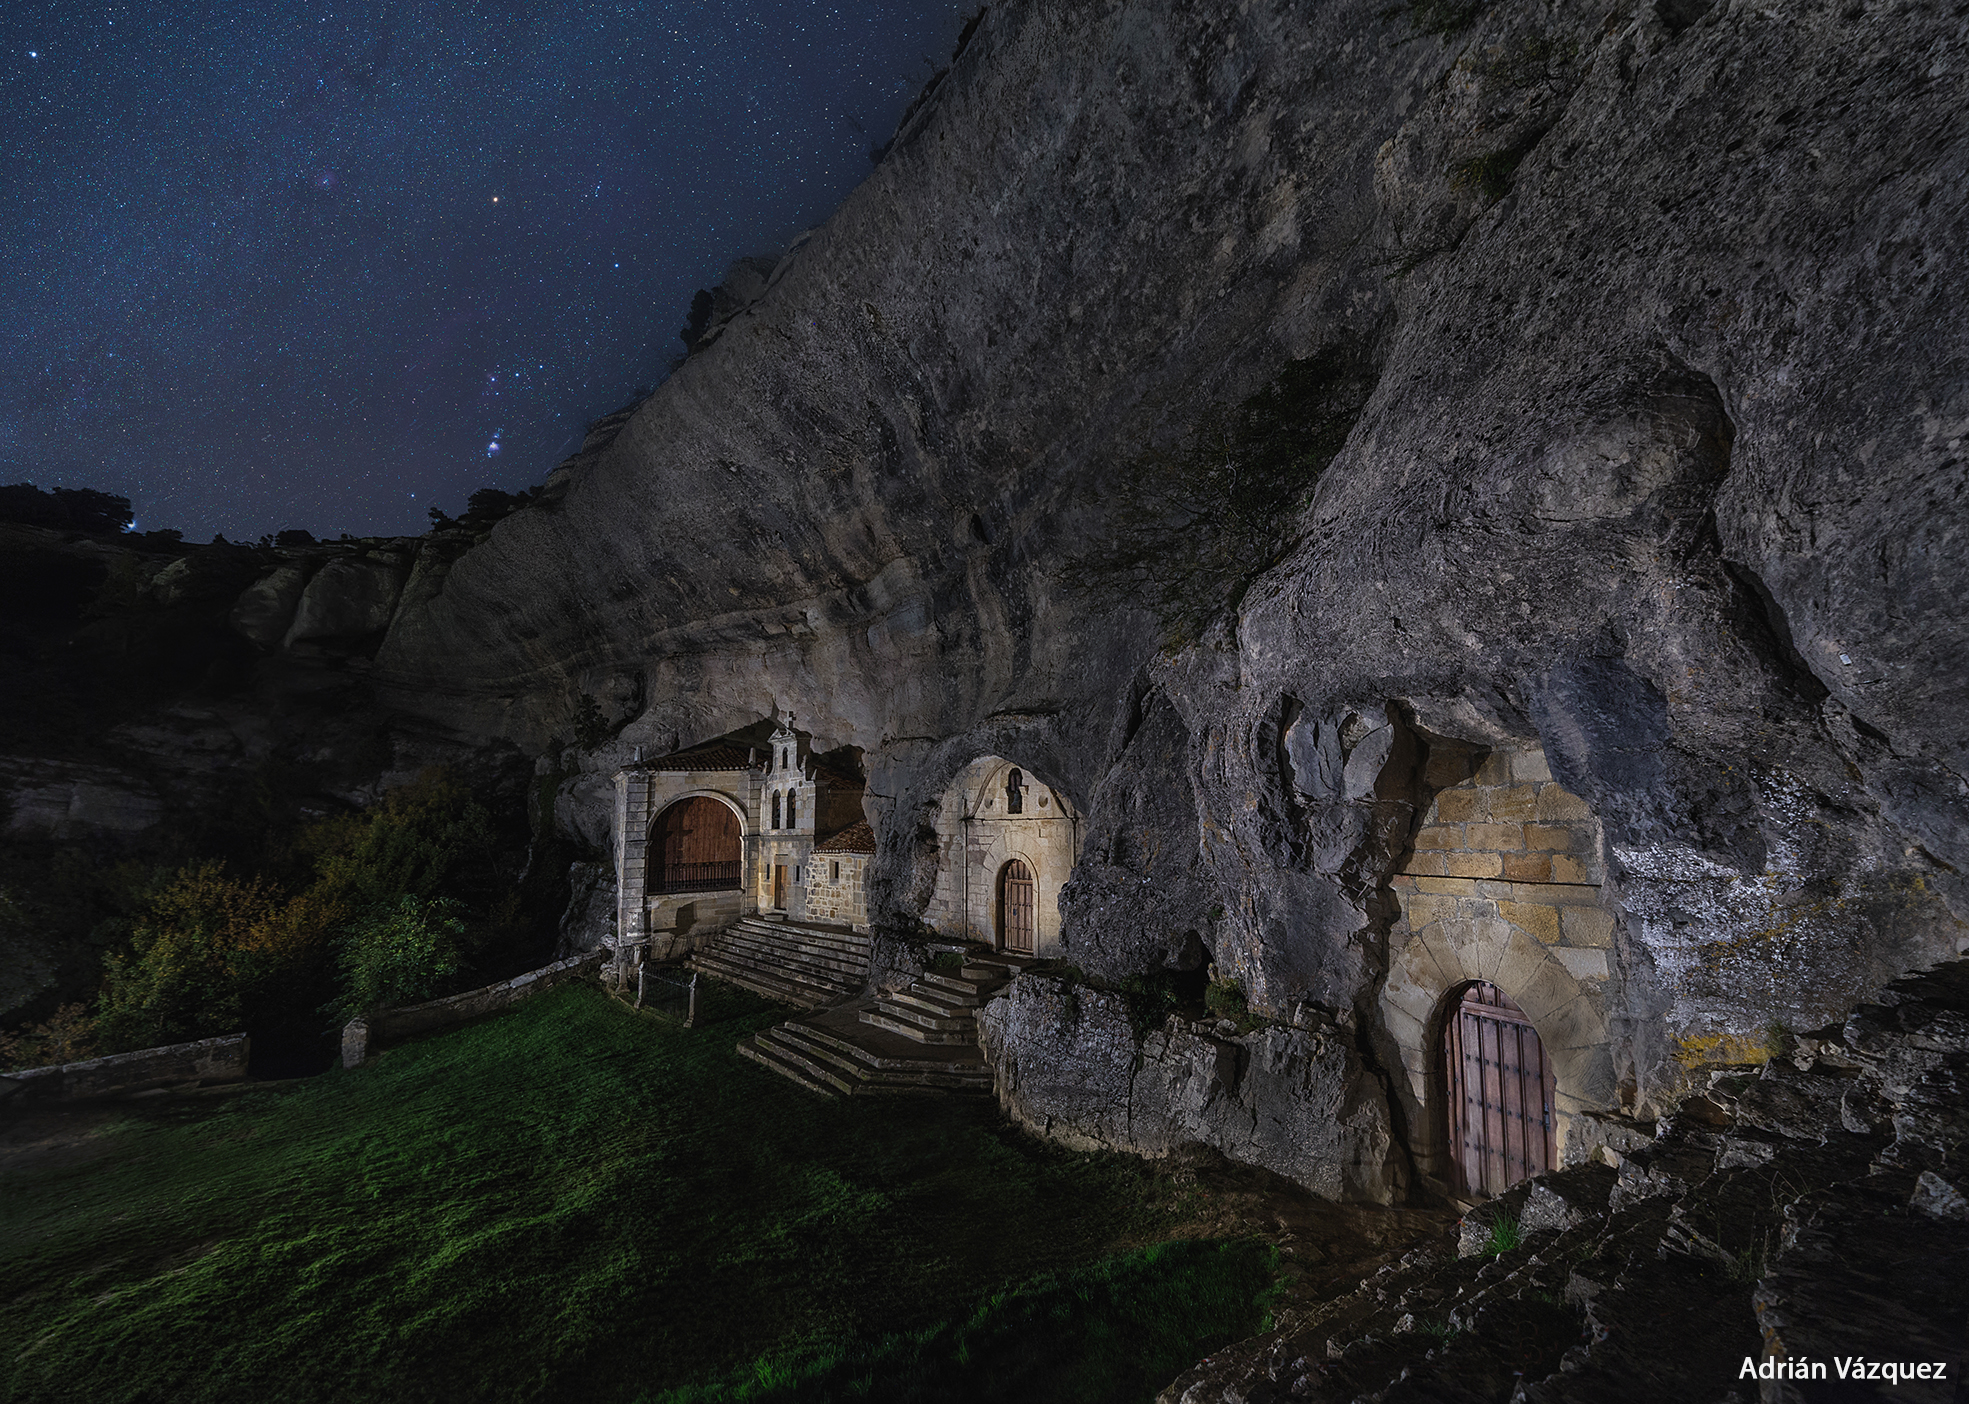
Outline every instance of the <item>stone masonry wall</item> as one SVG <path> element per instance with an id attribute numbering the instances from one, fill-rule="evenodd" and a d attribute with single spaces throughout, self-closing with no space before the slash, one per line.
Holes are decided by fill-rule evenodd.
<path id="1" fill-rule="evenodd" d="M 1063 798 L 1022 767 L 1023 810 L 1015 815 L 1006 812 L 1005 782 L 1015 763 L 994 755 L 974 761 L 949 785 L 938 811 L 939 866 L 934 891 L 923 918 L 943 936 L 995 945 L 999 942 L 998 883 L 1000 873 L 1013 858 L 1022 860 L 1034 876 L 1036 955 L 1058 954 L 1061 931 L 1060 895 L 1076 863 L 1077 825 Z"/>
<path id="2" fill-rule="evenodd" d="M 533 970 L 506 981 L 421 1004 L 380 1011 L 345 1025 L 342 1036 L 342 1066 L 358 1067 L 382 1049 L 515 1004 L 562 983 L 595 975 L 602 969 L 609 952 L 596 950 Z"/>
<path id="3" fill-rule="evenodd" d="M 806 914 L 809 919 L 866 928 L 868 922 L 867 891 L 867 871 L 870 855 L 842 852 L 837 853 L 819 852 L 812 856 L 806 884 Z M 837 864 L 840 874 L 838 881 L 832 875 Z"/>
<path id="4" fill-rule="evenodd" d="M 1446 1001 L 1459 986 L 1473 980 L 1490 980 L 1523 1009 L 1537 1030 L 1555 1073 L 1559 1146 L 1580 1154 L 1574 1119 L 1609 1108 L 1615 1100 L 1605 987 L 1612 975 L 1613 913 L 1603 906 L 1600 828 L 1585 803 L 1553 781 L 1542 749 L 1534 743 L 1481 751 L 1433 747 L 1424 779 L 1437 793 L 1419 824 L 1412 852 L 1392 884 L 1402 905 L 1380 1008 L 1389 1063 L 1405 1071 L 1394 1090 L 1406 1120 L 1418 1171 L 1439 1176 L 1446 1169 L 1439 1040 Z"/>
<path id="5" fill-rule="evenodd" d="M 120 1095 L 162 1087 L 234 1081 L 247 1077 L 251 1041 L 245 1033 L 14 1072 L 0 1079 L 1 1101 L 19 1095 L 31 1100 L 73 1100 Z"/>

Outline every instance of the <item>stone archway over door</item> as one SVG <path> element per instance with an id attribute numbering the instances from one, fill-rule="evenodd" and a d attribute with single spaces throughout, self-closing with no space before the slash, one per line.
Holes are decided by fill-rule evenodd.
<path id="1" fill-rule="evenodd" d="M 742 885 L 742 827 L 738 818 L 724 803 L 710 797 L 696 796 L 680 800 L 663 811 L 652 825 L 649 846 L 652 867 L 650 889 L 660 894 L 736 889 Z"/>
<path id="2" fill-rule="evenodd" d="M 1443 1029 L 1446 1128 L 1455 1188 L 1465 1194 L 1497 1195 L 1523 1180 L 1554 1167 L 1554 1075 L 1537 1032 L 1519 1007 L 1488 981 L 1466 984 L 1449 1002 Z"/>
<path id="3" fill-rule="evenodd" d="M 1003 948 L 1008 952 L 1030 955 L 1036 951 L 1036 908 L 1035 887 L 1032 872 L 1023 861 L 1014 858 L 1001 869 L 999 898 L 1001 939 Z"/>

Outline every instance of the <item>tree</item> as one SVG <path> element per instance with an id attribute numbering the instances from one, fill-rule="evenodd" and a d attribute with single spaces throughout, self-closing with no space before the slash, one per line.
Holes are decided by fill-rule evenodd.
<path id="1" fill-rule="evenodd" d="M 278 897 L 274 888 L 228 876 L 221 861 L 184 867 L 149 897 L 135 925 L 129 949 L 107 957 L 100 1020 L 108 1041 L 117 1048 L 132 1049 L 232 1033 L 240 1028 L 242 964 L 237 958 L 255 925 L 267 919 Z"/>
<path id="2" fill-rule="evenodd" d="M 28 482 L 0 487 L 0 520 L 70 531 L 107 535 L 124 533 L 135 520 L 129 499 L 91 489 L 57 488 L 47 492 Z"/>
<path id="3" fill-rule="evenodd" d="M 346 992 L 340 1005 L 345 1017 L 356 1017 L 389 1006 L 425 998 L 440 980 L 458 970 L 462 959 L 458 943 L 466 928 L 456 914 L 459 904 L 447 898 L 423 898 L 406 893 L 393 903 L 375 907 L 352 925 L 341 946 L 341 962 Z"/>
<path id="4" fill-rule="evenodd" d="M 96 1021 L 87 1017 L 83 1003 L 72 1003 L 59 1007 L 50 1018 L 39 1025 L 12 1033 L 0 1033 L 0 1072 L 86 1060 L 95 1053 Z"/>
<path id="5" fill-rule="evenodd" d="M 591 750 L 605 742 L 612 733 L 612 729 L 596 698 L 584 691 L 580 696 L 572 721 L 575 744 L 583 750 Z"/>

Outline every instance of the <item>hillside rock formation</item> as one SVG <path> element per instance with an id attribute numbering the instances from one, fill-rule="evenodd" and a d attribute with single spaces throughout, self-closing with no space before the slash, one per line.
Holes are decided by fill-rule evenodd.
<path id="1" fill-rule="evenodd" d="M 391 624 L 376 671 L 398 705 L 538 748 L 592 693 L 622 730 L 584 764 L 598 770 L 790 708 L 821 745 L 856 744 L 868 757 L 879 905 L 904 919 L 923 890 L 922 820 L 953 773 L 980 753 L 1011 755 L 1072 797 L 1098 835 L 1068 900 L 1076 959 L 1109 979 L 1155 967 L 1195 932 L 1260 1011 L 1354 1011 L 1365 1030 L 1402 915 L 1387 889 L 1409 816 L 1431 801 L 1416 758 L 1437 744 L 1541 743 L 1555 777 L 1601 820 L 1616 972 L 1603 992 L 1624 1108 L 1650 1111 L 1782 1025 L 1816 1027 L 1884 980 L 1956 952 L 1966 936 L 1962 446 L 1969 427 L 1962 292 L 1968 64 L 1959 27 L 1932 6 L 1657 6 L 1596 15 L 1513 2 L 1474 15 L 1361 3 L 1203 12 L 1090 1 L 995 6 L 867 183 L 547 504 L 510 516 Z M 1247 396 L 1290 358 L 1335 349 L 1375 367 L 1376 389 L 1281 560 L 1204 641 L 1166 652 L 1159 622 L 1129 599 L 1076 586 L 1073 564 L 1104 547 L 1101 486 L 1140 446 L 1175 442 L 1208 406 Z"/>

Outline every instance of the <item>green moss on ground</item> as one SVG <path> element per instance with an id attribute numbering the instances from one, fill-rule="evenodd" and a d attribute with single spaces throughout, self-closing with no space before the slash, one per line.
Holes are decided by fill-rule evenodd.
<path id="1" fill-rule="evenodd" d="M 782 1009 L 715 985 L 698 1029 L 641 1017 L 586 986 L 558 989 L 504 1015 L 386 1054 L 369 1068 L 202 1101 L 135 1102 L 86 1164 L 0 1175 L 0 1259 L 9 1265 L 0 1315 L 0 1398 L 12 1401 L 468 1399 L 967 1398 L 1143 1399 L 1199 1355 L 1260 1327 L 1276 1265 L 1262 1244 L 1186 1244 L 1116 1253 L 1166 1231 L 1177 1214 L 1170 1187 L 1141 1161 L 1065 1153 L 1009 1130 L 987 1103 L 821 1099 L 735 1056 L 734 1041 L 785 1016 Z"/>

